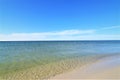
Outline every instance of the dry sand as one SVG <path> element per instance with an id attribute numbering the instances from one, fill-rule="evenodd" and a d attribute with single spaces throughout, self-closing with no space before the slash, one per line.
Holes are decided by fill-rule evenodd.
<path id="1" fill-rule="evenodd" d="M 120 80 L 120 56 L 113 56 L 115 57 L 111 57 L 101 60 L 100 60 L 95 63 L 87 65 L 81 68 L 79 68 L 73 71 L 66 73 L 61 74 L 56 76 L 49 80 L 60 80 L 58 79 L 63 80 L 84 80 L 82 79 L 89 80 L 97 80 L 95 79 L 100 80 L 98 79 L 102 80 L 101 79 L 109 80 L 107 79 L 111 80 L 109 79 L 114 80 Z"/>

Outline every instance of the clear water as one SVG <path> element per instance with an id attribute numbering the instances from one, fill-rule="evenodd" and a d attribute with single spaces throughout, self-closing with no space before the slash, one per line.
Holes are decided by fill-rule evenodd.
<path id="1" fill-rule="evenodd" d="M 80 57 L 85 56 L 94 55 L 101 54 L 99 55 L 105 54 L 109 54 L 120 53 L 120 41 L 9 41 L 11 42 L 7 41 L 9 42 L 0 42 L 0 74 L 6 73 L 10 71 L 19 70 L 31 67 L 38 65 L 43 65 L 52 62 L 54 62 L 68 58 Z"/>
<path id="2" fill-rule="evenodd" d="M 50 57 L 50 56 L 52 57 L 56 57 L 60 58 L 65 57 L 84 55 L 99 54 L 105 54 L 116 53 L 120 53 L 120 41 L 22 41 L 20 42 L 14 41 L 12 42 L 0 42 L 0 62 L 7 61 L 7 60 L 9 61 L 14 59 L 19 60 L 19 56 L 20 57 L 25 60 L 28 60 L 33 58 L 33 57 L 41 59 L 39 58 L 46 58 L 47 56 Z"/>

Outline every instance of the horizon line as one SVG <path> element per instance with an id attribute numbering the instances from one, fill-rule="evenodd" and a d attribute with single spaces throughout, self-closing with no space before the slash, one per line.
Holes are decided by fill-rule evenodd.
<path id="1" fill-rule="evenodd" d="M 55 41 L 120 41 L 120 40 L 7 40 L 9 41 L 5 40 L 4 41 L 0 41 L 1 42 L 15 42 L 13 41 L 20 42 L 25 42 L 29 41 L 27 42 L 34 41 L 32 42 L 37 41 L 35 42 L 39 41 L 37 42 L 41 41 L 39 42 L 46 41 L 52 41 L 50 42 Z"/>

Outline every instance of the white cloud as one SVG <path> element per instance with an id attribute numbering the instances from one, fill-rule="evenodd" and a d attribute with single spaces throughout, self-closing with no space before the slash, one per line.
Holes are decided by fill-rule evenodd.
<path id="1" fill-rule="evenodd" d="M 72 39 L 83 40 L 120 40 L 120 35 L 102 35 L 98 34 L 95 34 L 91 35 L 84 35 L 78 36 L 74 36 L 70 39 L 74 38 Z"/>
<path id="2" fill-rule="evenodd" d="M 66 30 L 62 31 L 49 32 L 35 33 L 14 33 L 10 35 L 15 36 L 32 36 L 30 35 L 37 36 L 35 35 L 39 36 L 37 35 L 42 36 L 53 36 L 57 35 L 61 36 L 64 35 L 62 36 L 66 35 L 70 35 L 83 34 L 90 34 L 95 32 L 95 30 Z"/>
<path id="3" fill-rule="evenodd" d="M 85 34 L 83 35 L 87 34 L 91 34 L 95 32 L 95 30 L 65 30 L 63 31 L 49 32 L 35 33 L 17 33 L 7 34 L 9 35 L 5 34 L 0 34 L 0 41 L 9 41 L 14 40 L 12 41 L 19 40 L 21 41 L 22 40 L 56 40 L 60 39 L 58 40 L 65 39 L 67 38 L 65 37 L 70 37 L 78 35 L 82 35 Z"/>
<path id="4" fill-rule="evenodd" d="M 58 35 L 54 36 L 41 36 L 37 35 L 39 36 L 34 35 L 24 36 L 26 35 L 22 36 L 14 35 L 15 36 L 10 35 L 6 36 L 7 35 L 0 35 L 0 40 L 3 41 L 20 41 L 29 40 L 27 41 L 32 40 L 120 40 L 120 35 L 100 35 L 90 34 L 92 35 L 88 34 L 86 35 L 71 35 L 57 36 Z"/>
<path id="5" fill-rule="evenodd" d="M 34 40 L 120 40 L 120 34 L 113 35 L 109 35 L 103 34 L 105 35 L 100 34 L 96 34 L 98 31 L 107 30 L 115 28 L 118 28 L 116 29 L 120 28 L 120 26 L 113 26 L 111 27 L 107 27 L 99 29 L 85 30 L 69 30 L 59 31 L 49 32 L 33 33 L 20 33 L 4 34 L 0 34 L 0 41 L 19 41 Z"/>

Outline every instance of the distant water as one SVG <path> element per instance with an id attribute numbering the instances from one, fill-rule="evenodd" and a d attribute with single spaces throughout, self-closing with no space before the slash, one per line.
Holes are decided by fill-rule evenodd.
<path id="1" fill-rule="evenodd" d="M 43 65 L 52 62 L 56 62 L 60 60 L 63 60 L 67 58 L 81 57 L 84 56 L 95 55 L 100 54 L 98 55 L 105 54 L 109 54 L 120 53 L 120 41 L 9 41 L 3 42 L 1 40 L 0 45 L 0 74 L 5 74 L 9 72 L 20 70 L 24 69 L 25 68 L 33 67 L 37 65 Z"/>
<path id="2" fill-rule="evenodd" d="M 33 58 L 38 59 L 51 58 L 49 57 L 58 58 L 62 58 L 78 56 L 84 55 L 99 54 L 105 54 L 116 53 L 120 53 L 120 41 L 13 41 L 9 42 L 9 41 L 7 42 L 0 42 L 0 63 L 7 61 L 8 62 L 15 61 L 13 60 L 19 61 L 24 60 L 28 61 Z"/>

